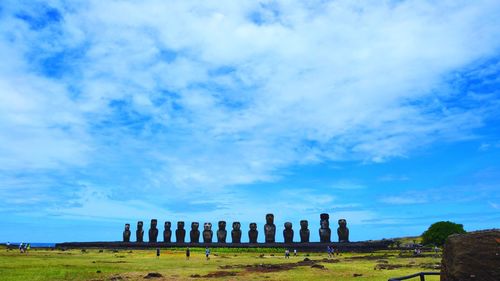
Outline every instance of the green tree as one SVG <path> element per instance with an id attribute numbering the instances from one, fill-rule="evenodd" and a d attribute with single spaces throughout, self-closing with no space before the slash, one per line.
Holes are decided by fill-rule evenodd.
<path id="1" fill-rule="evenodd" d="M 448 221 L 442 221 L 432 224 L 422 235 L 422 243 L 425 245 L 429 245 L 433 244 L 437 246 L 443 246 L 447 237 L 452 234 L 458 234 L 467 233 L 464 229 L 462 224 L 458 224 Z"/>

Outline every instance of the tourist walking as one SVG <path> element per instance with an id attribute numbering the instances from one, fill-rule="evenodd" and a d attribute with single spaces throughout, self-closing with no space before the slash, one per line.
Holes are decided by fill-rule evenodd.
<path id="1" fill-rule="evenodd" d="M 297 251 L 298 250 L 294 249 L 294 257 L 298 256 L 297 255 Z"/>
<path id="2" fill-rule="evenodd" d="M 332 257 L 332 248 L 329 246 L 327 246 L 327 251 L 329 259 L 330 258 Z"/>
<path id="3" fill-rule="evenodd" d="M 285 259 L 289 259 L 290 255 L 290 253 L 289 249 L 286 249 L 285 252 Z"/>
<path id="4" fill-rule="evenodd" d="M 190 250 L 188 246 L 186 249 L 186 260 L 189 260 L 190 256 Z"/>
<path id="5" fill-rule="evenodd" d="M 206 260 L 209 260 L 210 250 L 207 246 L 205 250 Z"/>

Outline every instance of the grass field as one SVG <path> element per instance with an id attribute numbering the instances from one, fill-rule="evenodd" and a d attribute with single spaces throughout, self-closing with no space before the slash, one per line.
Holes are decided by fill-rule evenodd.
<path id="1" fill-rule="evenodd" d="M 357 254 L 345 253 L 330 259 L 326 253 L 299 253 L 297 257 L 284 258 L 283 252 L 278 249 L 245 251 L 241 249 L 213 249 L 210 260 L 205 260 L 204 249 L 191 249 L 191 260 L 186 260 L 183 249 L 161 249 L 161 257 L 157 259 L 155 250 L 85 250 L 32 250 L 27 254 L 21 254 L 16 250 L 0 249 L 0 280 L 7 280 L 163 280 L 340 280 L 386 280 L 391 277 L 403 276 L 422 271 L 437 271 L 431 267 L 440 263 L 440 258 L 427 254 L 420 257 L 414 257 L 409 253 L 405 253 L 401 256 L 399 251 L 387 251 L 368 254 Z M 160 273 L 162 277 L 143 278 L 150 273 Z M 426 280 L 435 281 L 439 280 L 439 276 L 428 276 Z M 362 276 L 354 277 L 354 273 Z"/>

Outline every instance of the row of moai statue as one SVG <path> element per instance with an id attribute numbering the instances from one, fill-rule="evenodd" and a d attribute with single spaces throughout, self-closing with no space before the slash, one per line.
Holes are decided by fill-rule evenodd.
<path id="1" fill-rule="evenodd" d="M 325 213 L 320 215 L 320 228 L 319 230 L 320 242 L 326 243 L 331 242 L 331 230 L 329 226 L 329 215 Z M 275 243 L 276 229 L 274 222 L 274 214 L 267 214 L 264 229 L 265 243 Z M 349 230 L 345 219 L 338 219 L 339 226 L 337 230 L 338 238 L 338 242 L 349 242 Z M 307 220 L 300 220 L 300 243 L 309 243 L 310 233 Z M 176 243 L 184 243 L 186 234 L 185 225 L 184 221 L 178 221 L 175 233 Z M 241 243 L 241 238 L 242 234 L 240 222 L 233 222 L 231 234 L 232 243 Z M 227 234 L 225 221 L 218 221 L 218 229 L 216 233 L 218 243 L 226 243 Z M 283 231 L 284 243 L 293 243 L 294 233 L 291 222 L 285 222 Z M 191 222 L 190 243 L 199 243 L 200 239 L 199 222 Z M 203 227 L 204 230 L 201 234 L 204 243 L 212 243 L 213 235 L 212 224 L 207 222 Z M 156 219 L 152 219 L 148 234 L 149 238 L 149 242 L 157 242 L 159 232 Z M 257 243 L 258 232 L 256 223 L 250 223 L 248 233 L 249 243 Z M 163 238 L 163 242 L 171 243 L 172 238 L 171 221 L 166 221 L 164 225 Z M 136 239 L 137 242 L 144 242 L 144 238 L 143 221 L 137 222 Z M 131 235 L 130 224 L 125 224 L 125 229 L 123 233 L 123 242 L 130 242 Z"/>

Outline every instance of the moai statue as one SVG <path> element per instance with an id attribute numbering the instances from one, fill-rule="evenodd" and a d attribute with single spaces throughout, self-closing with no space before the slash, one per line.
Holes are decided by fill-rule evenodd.
<path id="1" fill-rule="evenodd" d="M 175 233 L 176 235 L 176 242 L 179 243 L 184 243 L 185 241 L 186 230 L 184 229 L 185 225 L 184 221 L 178 221 L 177 224 L 177 228 Z"/>
<path id="2" fill-rule="evenodd" d="M 191 225 L 190 238 L 190 242 L 193 243 L 199 243 L 200 234 L 199 227 L 199 223 L 197 222 L 192 222 Z"/>
<path id="3" fill-rule="evenodd" d="M 301 227 L 300 231 L 300 235 L 301 243 L 307 243 L 309 242 L 310 232 L 308 228 L 308 221 L 306 220 L 301 220 L 300 223 Z"/>
<path id="4" fill-rule="evenodd" d="M 232 226 L 233 228 L 232 232 L 231 230 L 232 243 L 241 243 L 241 237 L 242 233 L 240 227 L 241 229 L 241 225 L 240 222 L 233 222 Z"/>
<path id="5" fill-rule="evenodd" d="M 322 213 L 320 216 L 320 226 L 321 226 L 319 230 L 320 242 L 324 243 L 328 243 L 331 242 L 331 230 L 329 227 L 329 215 L 325 213 Z"/>
<path id="6" fill-rule="evenodd" d="M 143 221 L 138 221 L 137 225 L 136 236 L 136 241 L 139 242 L 143 242 L 143 237 L 144 233 L 143 228 Z"/>
<path id="7" fill-rule="evenodd" d="M 157 219 L 152 219 L 150 224 L 150 228 L 148 234 L 149 238 L 149 242 L 152 243 L 158 242 L 157 241 L 158 234 L 157 223 Z"/>
<path id="8" fill-rule="evenodd" d="M 163 240 L 166 243 L 171 243 L 171 238 L 172 234 L 171 227 L 171 222 L 169 221 L 165 221 L 164 225 Z"/>
<path id="9" fill-rule="evenodd" d="M 284 243 L 293 243 L 293 240 L 294 232 L 292 228 L 292 223 L 290 222 L 285 222 L 284 227 L 283 233 L 284 239 Z"/>
<path id="10" fill-rule="evenodd" d="M 272 214 L 266 214 L 266 223 L 264 227 L 265 241 L 267 243 L 274 243 L 275 241 L 276 226 L 274 224 L 274 215 Z"/>
<path id="11" fill-rule="evenodd" d="M 203 238 L 204 243 L 212 243 L 213 232 L 212 229 L 212 224 L 208 222 L 209 223 L 204 223 Z"/>
<path id="12" fill-rule="evenodd" d="M 123 242 L 130 242 L 131 233 L 130 228 L 130 224 L 126 223 L 128 224 L 125 224 L 125 228 L 123 232 Z"/>
<path id="13" fill-rule="evenodd" d="M 217 239 L 218 243 L 226 243 L 227 232 L 226 229 L 226 221 L 220 221 L 218 222 Z"/>
<path id="14" fill-rule="evenodd" d="M 249 239 L 249 243 L 257 243 L 258 234 L 257 225 L 256 223 L 251 223 L 249 224 L 249 228 L 250 230 L 248 232 Z"/>
<path id="15" fill-rule="evenodd" d="M 347 223 L 345 219 L 339 219 L 338 222 L 339 226 L 337 230 L 338 237 L 338 241 L 341 242 L 349 242 L 349 230 L 346 225 Z"/>

